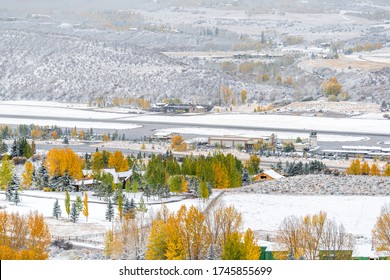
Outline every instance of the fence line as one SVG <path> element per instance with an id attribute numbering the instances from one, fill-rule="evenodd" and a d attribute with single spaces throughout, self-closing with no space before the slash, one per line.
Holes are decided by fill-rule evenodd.
<path id="1" fill-rule="evenodd" d="M 104 244 L 104 242 L 103 240 L 97 241 L 99 240 L 90 240 L 90 238 L 99 237 L 104 237 L 105 233 L 97 233 L 99 234 L 94 234 L 75 236 L 61 236 L 53 235 L 51 236 L 53 240 L 57 240 L 72 241 L 90 243 L 96 245 L 100 245 Z"/>

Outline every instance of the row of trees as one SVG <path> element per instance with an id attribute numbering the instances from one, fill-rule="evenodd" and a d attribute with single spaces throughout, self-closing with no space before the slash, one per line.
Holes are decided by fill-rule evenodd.
<path id="1" fill-rule="evenodd" d="M 64 199 L 65 209 L 67 214 L 70 221 L 74 223 L 76 223 L 79 218 L 81 212 L 85 217 L 86 221 L 88 221 L 89 212 L 88 201 L 88 196 L 86 192 L 84 192 L 83 198 L 82 200 L 80 196 L 77 196 L 75 201 L 71 204 L 70 196 L 68 191 L 65 191 L 65 201 Z M 59 203 L 57 198 L 53 206 L 53 217 L 57 219 L 58 220 L 62 213 Z"/>
<path id="2" fill-rule="evenodd" d="M 242 231 L 242 217 L 233 206 L 228 207 L 218 206 L 205 214 L 192 205 L 189 209 L 184 205 L 176 213 L 170 212 L 166 206 L 162 207 L 157 216 L 152 222 L 151 226 L 144 214 L 140 214 L 134 219 L 117 220 L 113 231 L 107 231 L 105 252 L 108 257 L 115 259 L 127 258 L 132 259 L 165 260 L 190 260 L 213 259 L 258 260 L 260 256 L 260 248 L 250 228 L 243 235 Z"/>
<path id="3" fill-rule="evenodd" d="M 169 178 L 174 175 L 196 176 L 200 182 L 205 182 L 210 184 L 212 188 L 233 188 L 241 186 L 242 180 L 243 167 L 241 161 L 232 155 L 216 154 L 215 155 L 201 156 L 185 156 L 182 160 L 182 164 L 180 165 L 177 159 L 171 156 L 165 157 L 161 155 L 155 156 L 153 154 L 146 168 L 145 180 L 152 189 L 156 189 L 160 185 L 167 185 Z"/>
<path id="4" fill-rule="evenodd" d="M 383 176 L 390 176 L 390 165 L 388 164 L 387 164 L 383 167 L 382 172 L 376 163 L 372 163 L 371 167 L 366 161 L 362 163 L 359 159 L 355 159 L 355 161 L 354 159 L 348 168 L 347 167 L 346 173 L 350 175 L 358 175 Z"/>
<path id="5" fill-rule="evenodd" d="M 112 153 L 108 151 L 104 150 L 101 152 L 97 151 L 92 155 L 91 159 L 87 158 L 85 164 L 87 169 L 92 169 L 94 174 L 99 174 L 102 169 L 107 168 L 114 168 L 118 172 L 126 171 L 133 166 L 134 159 L 128 156 L 126 158 L 121 151 L 116 151 Z"/>
<path id="6" fill-rule="evenodd" d="M 16 138 L 29 138 L 33 140 L 52 140 L 63 139 L 63 144 L 68 144 L 70 139 L 88 140 L 95 139 L 99 140 L 108 141 L 125 140 L 125 135 L 123 134 L 120 135 L 116 129 L 112 134 L 108 133 L 102 135 L 95 133 L 92 128 L 83 130 L 84 129 L 77 129 L 77 127 L 63 129 L 55 125 L 53 126 L 40 126 L 32 124 L 30 125 L 23 124 L 17 126 L 14 130 L 8 126 L 0 126 L 0 142 L 3 146 L 2 150 L 0 144 L 0 152 L 9 150 L 1 140 L 3 139 Z"/>
<path id="7" fill-rule="evenodd" d="M 338 224 L 333 220 L 328 219 L 326 213 L 321 211 L 317 214 L 302 217 L 290 216 L 284 219 L 278 231 L 276 239 L 279 249 L 273 256 L 277 259 L 305 259 L 312 260 L 319 259 L 320 255 L 320 251 L 325 252 L 322 258 L 329 259 L 350 259 L 355 242 L 353 236 L 346 232 L 342 224 Z"/>
<path id="8" fill-rule="evenodd" d="M 287 161 L 284 165 L 280 160 L 276 165 L 271 165 L 271 168 L 277 171 L 278 172 L 283 173 L 287 176 L 307 175 L 310 174 L 317 174 L 325 172 L 328 169 L 326 165 L 320 161 L 316 160 L 315 160 L 304 163 L 300 161 L 298 162 L 291 162 Z"/>
<path id="9" fill-rule="evenodd" d="M 43 260 L 48 258 L 48 248 L 51 242 L 51 238 L 48 226 L 45 221 L 43 215 L 38 214 L 38 212 L 30 213 L 26 215 L 22 215 L 18 213 L 8 213 L 4 211 L 0 211 L 0 260 Z"/>

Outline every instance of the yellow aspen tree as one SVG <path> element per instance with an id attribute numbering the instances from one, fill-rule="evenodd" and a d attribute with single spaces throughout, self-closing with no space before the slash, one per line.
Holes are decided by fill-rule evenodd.
<path id="1" fill-rule="evenodd" d="M 376 163 L 373 163 L 371 167 L 369 175 L 374 176 L 380 176 L 380 171 Z"/>
<path id="2" fill-rule="evenodd" d="M 382 175 L 385 176 L 390 176 L 390 164 L 386 164 L 386 166 L 384 168 Z"/>
<path id="3" fill-rule="evenodd" d="M 25 164 L 25 170 L 22 175 L 22 185 L 23 189 L 28 189 L 32 184 L 34 168 L 33 164 L 31 162 L 27 161 Z"/>
<path id="4" fill-rule="evenodd" d="M 100 172 L 104 167 L 103 156 L 101 152 L 97 151 L 92 155 L 91 162 L 91 168 L 94 175 L 96 175 L 100 174 Z"/>
<path id="5" fill-rule="evenodd" d="M 241 103 L 244 104 L 245 104 L 247 100 L 247 92 L 244 88 L 243 91 L 242 89 L 240 93 Z"/>
<path id="6" fill-rule="evenodd" d="M 106 232 L 104 240 L 105 245 L 104 252 L 105 256 L 110 257 L 111 257 L 112 253 L 112 245 L 114 237 L 113 235 L 113 231 L 110 229 Z"/>
<path id="7" fill-rule="evenodd" d="M 45 222 L 44 218 L 42 214 L 38 214 L 38 212 L 28 214 L 28 219 L 29 235 L 27 245 L 29 250 L 33 252 L 33 259 L 39 260 L 43 260 L 48 258 L 48 254 L 47 249 L 51 242 L 51 235 L 48 226 Z"/>
<path id="8" fill-rule="evenodd" d="M 185 141 L 184 141 L 182 136 L 180 135 L 174 135 L 171 140 L 171 148 L 176 151 L 185 151 L 187 149 L 187 145 Z"/>
<path id="9" fill-rule="evenodd" d="M 165 258 L 168 260 L 186 260 L 186 252 L 184 248 L 184 240 L 180 229 L 182 225 L 182 218 L 180 213 L 181 209 L 177 215 L 171 214 L 166 223 L 165 222 L 166 241 L 167 249 L 166 247 Z"/>
<path id="10" fill-rule="evenodd" d="M 82 160 L 73 150 L 69 148 L 61 149 L 53 148 L 55 149 L 50 150 L 45 161 L 46 166 L 51 177 L 52 176 L 64 176 L 65 171 L 73 178 L 80 178 L 82 175 Z"/>
<path id="11" fill-rule="evenodd" d="M 166 258 L 167 246 L 168 246 L 166 241 L 167 239 L 167 235 L 165 227 L 165 222 L 160 219 L 152 221 L 152 225 L 151 230 L 149 236 L 147 248 L 145 255 L 145 259 L 148 260 L 165 260 Z"/>
<path id="12" fill-rule="evenodd" d="M 77 131 L 76 127 L 74 127 L 71 132 L 71 137 L 75 139 L 77 135 Z"/>
<path id="13" fill-rule="evenodd" d="M 81 129 L 78 133 L 78 138 L 81 140 L 83 140 L 85 135 L 85 132 L 82 130 Z"/>
<path id="14" fill-rule="evenodd" d="M 36 129 L 32 129 L 30 135 L 31 133 L 31 138 L 34 140 L 41 139 L 42 137 L 42 130 L 38 128 L 34 128 Z"/>
<path id="15" fill-rule="evenodd" d="M 57 138 L 58 140 L 58 135 L 57 130 L 56 132 L 55 130 L 51 132 L 51 134 L 52 138 L 56 140 Z"/>
<path id="16" fill-rule="evenodd" d="M 370 173 L 370 167 L 368 163 L 366 162 L 365 161 L 362 165 L 361 170 L 361 174 L 364 175 L 369 175 Z"/>
<path id="17" fill-rule="evenodd" d="M 88 197 L 87 192 L 84 192 L 83 207 L 84 205 L 83 210 L 83 214 L 86 218 L 87 223 L 88 221 L 89 212 L 88 205 Z"/>
<path id="18" fill-rule="evenodd" d="M 356 159 L 352 161 L 351 165 L 347 168 L 346 173 L 350 175 L 360 175 L 362 173 L 360 160 L 358 159 Z"/>
<path id="19" fill-rule="evenodd" d="M 4 155 L 1 162 L 0 167 L 0 189 L 1 189 L 5 190 L 9 182 L 11 182 L 12 178 L 13 171 L 15 167 L 11 160 L 10 160 L 8 155 Z"/>
<path id="20" fill-rule="evenodd" d="M 114 168 L 117 172 L 121 172 L 129 170 L 128 169 L 128 162 L 121 151 L 115 151 L 114 153 L 110 153 L 108 162 L 108 166 L 111 168 Z"/>
<path id="21" fill-rule="evenodd" d="M 387 253 L 390 253 L 390 204 L 387 204 L 382 207 L 380 215 L 377 219 L 377 220 L 372 232 L 372 237 L 373 243 L 377 251 L 383 251 Z"/>
<path id="22" fill-rule="evenodd" d="M 185 250 L 186 251 L 187 259 L 195 260 L 199 260 L 204 259 L 207 254 L 208 249 L 210 245 L 210 240 L 209 235 L 205 221 L 205 218 L 202 212 L 192 205 L 184 214 L 184 222 L 181 228 L 180 228 Z"/>
<path id="23" fill-rule="evenodd" d="M 31 212 L 27 215 L 21 215 L 18 213 L 11 213 L 9 214 L 4 211 L 0 211 L 0 259 L 4 260 L 7 259 L 42 260 L 48 258 L 48 248 L 51 242 L 51 236 L 47 225 L 42 215 L 41 215 L 36 212 Z"/>
<path id="24" fill-rule="evenodd" d="M 232 232 L 227 236 L 226 241 L 223 247 L 222 248 L 222 260 L 243 260 L 245 255 L 243 243 L 241 241 L 242 237 L 240 233 L 238 232 Z"/>
<path id="25" fill-rule="evenodd" d="M 249 228 L 248 228 L 244 235 L 244 254 L 245 252 L 244 260 L 258 260 L 260 259 L 261 249 L 257 244 L 257 240 L 254 235 L 251 229 Z"/>
<path id="26" fill-rule="evenodd" d="M 312 216 L 308 215 L 304 217 L 299 228 L 300 232 L 300 237 L 299 239 L 301 243 L 300 247 L 305 248 L 304 258 L 313 260 L 318 259 L 322 236 L 324 231 L 326 220 L 327 222 L 327 216 L 325 212 L 321 211 L 319 213 Z"/>

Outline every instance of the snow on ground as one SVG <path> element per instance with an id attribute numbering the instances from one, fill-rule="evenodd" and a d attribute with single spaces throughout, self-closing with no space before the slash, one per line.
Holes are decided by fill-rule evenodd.
<path id="1" fill-rule="evenodd" d="M 115 114 L 111 109 L 105 112 L 95 111 L 86 107 L 70 107 L 74 105 L 51 102 L 12 101 L 0 102 L 0 111 L 2 115 L 11 115 L 5 121 L 10 124 L 23 124 L 27 121 L 13 116 L 33 116 L 38 118 L 32 122 L 39 125 L 53 125 L 66 126 L 70 127 L 74 126 L 86 128 L 110 128 L 125 129 L 138 127 L 138 126 L 116 123 L 114 119 L 128 120 L 134 122 L 140 121 L 188 124 L 229 126 L 260 127 L 264 128 L 281 129 L 316 130 L 334 132 L 386 133 L 390 132 L 390 121 L 383 119 L 377 119 L 378 115 L 375 114 L 375 120 L 371 117 L 359 119 L 351 118 L 333 118 L 268 114 L 227 114 L 187 115 L 163 116 L 150 114 L 146 115 L 118 113 L 118 110 Z M 89 118 L 94 120 L 94 122 L 82 121 L 59 121 L 40 119 L 38 117 L 67 118 L 72 119 Z M 100 123 L 95 121 L 100 119 L 105 120 L 112 119 L 111 123 Z M 263 132 L 269 135 L 269 132 L 265 131 Z M 333 137 L 328 141 L 334 141 Z"/>
<path id="2" fill-rule="evenodd" d="M 0 124 L 12 124 L 16 125 L 25 124 L 33 124 L 41 126 L 52 126 L 56 125 L 60 127 L 74 127 L 87 129 L 91 128 L 96 129 L 133 129 L 143 127 L 140 125 L 120 123 L 116 123 L 114 119 L 112 122 L 80 121 L 70 121 L 72 120 L 66 121 L 59 120 L 39 119 L 33 119 L 29 120 L 25 119 L 12 118 L 0 119 Z"/>
<path id="3" fill-rule="evenodd" d="M 300 217 L 309 214 L 314 214 L 320 211 L 326 211 L 329 218 L 334 219 L 339 223 L 343 224 L 347 232 L 351 233 L 369 240 L 371 237 L 371 232 L 380 213 L 381 207 L 386 203 L 390 203 L 390 197 L 368 196 L 304 196 L 282 195 L 252 194 L 226 193 L 221 197 L 224 203 L 228 205 L 232 204 L 243 215 L 245 228 L 249 227 L 253 230 L 261 230 L 275 232 L 282 222 L 285 217 L 292 215 Z"/>
<path id="4" fill-rule="evenodd" d="M 366 113 L 368 114 L 364 114 L 352 117 L 355 119 L 362 119 L 379 120 L 384 120 L 386 119 L 382 116 L 387 113 Z"/>
<path id="5" fill-rule="evenodd" d="M 0 101 L 0 105 L 11 105 L 15 106 L 16 105 L 27 106 L 48 107 L 67 108 L 84 109 L 88 109 L 95 108 L 88 105 L 89 104 L 75 103 L 66 103 L 50 101 L 43 101 L 23 100 L 3 100 L 5 101 Z"/>
<path id="6" fill-rule="evenodd" d="M 104 119 L 110 119 L 122 117 L 126 116 L 131 118 L 132 114 L 124 114 L 105 112 L 95 112 L 90 109 L 86 108 L 72 108 L 64 106 L 56 107 L 56 103 L 50 103 L 41 105 L 40 103 L 36 104 L 35 103 L 27 104 L 31 102 L 29 100 L 28 103 L 23 103 L 11 104 L 3 102 L 0 103 L 0 111 L 2 115 L 20 116 L 24 116 L 49 117 L 56 117 L 76 119 L 79 118 Z"/>
<path id="7" fill-rule="evenodd" d="M 64 204 L 65 192 L 22 191 L 21 196 L 21 200 L 20 204 L 16 205 L 5 200 L 4 192 L 1 192 L 0 208 L 4 208 L 8 212 L 18 212 L 22 214 L 26 214 L 36 210 L 45 217 L 50 229 L 52 235 L 61 236 L 78 236 L 90 234 L 100 234 L 105 233 L 107 229 L 111 228 L 112 224 L 104 219 L 107 206 L 103 199 L 95 198 L 90 191 L 88 192 L 89 200 L 88 208 L 89 212 L 88 223 L 85 218 L 81 213 L 77 223 L 68 222 Z M 151 198 L 145 202 L 148 209 L 148 215 L 154 217 L 160 209 L 163 202 L 172 211 L 178 211 L 183 204 L 189 207 L 193 205 L 203 210 L 207 206 L 207 202 L 205 203 L 199 199 L 182 199 L 182 197 L 172 196 L 171 198 L 162 200 Z M 52 217 L 52 209 L 56 198 L 58 198 L 62 213 L 62 217 L 58 221 Z M 135 202 L 138 203 L 143 193 L 129 194 L 129 198 L 134 198 Z M 83 197 L 83 193 L 79 192 L 70 192 L 71 201 L 73 202 L 77 196 Z M 114 205 L 116 215 L 118 215 L 117 206 Z M 218 194 L 215 191 L 211 197 L 214 197 Z"/>
<path id="8" fill-rule="evenodd" d="M 390 132 L 390 121 L 386 120 L 359 119 L 343 118 L 308 117 L 264 114 L 263 115 L 255 114 L 206 114 L 208 115 L 188 116 L 183 115 L 179 116 L 158 116 L 148 115 L 131 118 L 132 121 L 140 121 L 159 122 L 183 124 L 214 125 L 227 126 L 259 127 L 276 129 L 280 128 L 301 130 L 303 129 L 308 131 L 313 130 L 336 132 L 343 132 L 378 133 L 382 134 Z"/>
<path id="9" fill-rule="evenodd" d="M 265 137 L 270 136 L 274 132 L 261 130 L 262 131 L 250 130 L 226 129 L 220 129 L 200 127 L 184 127 L 180 128 L 173 128 L 163 129 L 157 130 L 157 132 L 164 133 L 195 134 L 199 135 L 216 136 L 220 136 L 229 135 L 253 138 L 265 136 Z M 338 135 L 334 135 L 318 134 L 318 141 L 327 142 L 342 142 L 363 141 L 370 139 L 367 137 L 345 136 Z M 303 139 L 309 137 L 308 133 L 296 133 L 280 132 L 276 132 L 278 138 L 283 139 L 295 139 L 299 137 Z"/>

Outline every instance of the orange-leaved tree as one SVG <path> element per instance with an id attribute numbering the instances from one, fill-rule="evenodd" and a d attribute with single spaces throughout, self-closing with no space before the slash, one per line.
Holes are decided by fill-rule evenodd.
<path id="1" fill-rule="evenodd" d="M 65 170 L 72 178 L 80 178 L 82 174 L 82 159 L 69 148 L 59 149 L 55 148 L 50 150 L 45 161 L 46 168 L 48 169 L 50 176 L 62 176 L 65 174 Z"/>
<path id="2" fill-rule="evenodd" d="M 31 212 L 27 215 L 21 215 L 18 213 L 7 213 L 4 211 L 0 211 L 0 259 L 5 260 L 42 260 L 48 258 L 48 248 L 51 242 L 51 236 L 47 224 L 46 224 L 43 216 L 37 212 Z"/>
<path id="3" fill-rule="evenodd" d="M 127 171 L 129 166 L 128 167 L 128 162 L 126 158 L 124 156 L 121 151 L 115 151 L 114 153 L 110 153 L 108 162 L 108 166 L 111 168 L 113 168 L 118 172 L 120 172 Z"/>

